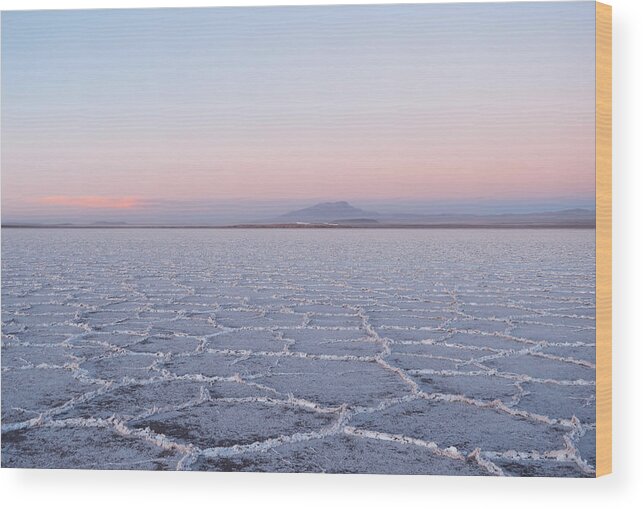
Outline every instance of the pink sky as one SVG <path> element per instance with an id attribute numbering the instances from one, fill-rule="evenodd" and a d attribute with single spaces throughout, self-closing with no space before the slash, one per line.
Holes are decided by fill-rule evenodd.
<path id="1" fill-rule="evenodd" d="M 524 202 L 527 209 L 539 200 L 564 209 L 580 201 L 592 204 L 594 192 L 594 4 L 576 3 L 445 5 L 247 9 L 199 9 L 6 13 L 3 17 L 2 219 L 82 217 L 85 211 L 134 217 L 138 210 L 163 212 L 163 204 L 175 203 L 174 213 L 189 218 L 191 204 L 243 202 L 305 203 L 340 200 L 355 202 Z"/>

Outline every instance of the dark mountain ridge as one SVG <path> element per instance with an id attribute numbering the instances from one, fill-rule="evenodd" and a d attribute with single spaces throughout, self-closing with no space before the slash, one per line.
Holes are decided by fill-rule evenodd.
<path id="1" fill-rule="evenodd" d="M 97 221 L 87 224 L 61 223 L 56 224 L 3 222 L 2 227 L 27 228 L 468 228 L 595 228 L 595 211 L 586 209 L 568 209 L 564 210 L 526 213 L 470 214 L 444 213 L 440 214 L 381 213 L 360 209 L 345 201 L 321 203 L 301 209 L 295 210 L 271 219 L 263 219 L 245 223 L 207 223 L 195 224 L 129 223 L 122 221 Z"/>
<path id="2" fill-rule="evenodd" d="M 282 220 L 300 222 L 331 222 L 334 220 L 340 220 L 361 218 L 362 219 L 376 219 L 380 214 L 365 211 L 355 207 L 344 201 L 339 201 L 335 202 L 325 202 L 309 207 L 289 212 L 279 216 L 275 219 Z"/>
<path id="3" fill-rule="evenodd" d="M 325 202 L 281 215 L 271 221 L 262 221 L 263 224 L 282 225 L 292 223 L 297 224 L 378 227 L 402 227 L 415 226 L 420 227 L 443 226 L 456 226 L 460 227 L 468 225 L 481 227 L 506 226 L 512 227 L 525 226 L 541 226 L 591 227 L 595 225 L 595 211 L 584 209 L 570 209 L 555 211 L 524 213 L 476 214 L 457 214 L 453 213 L 431 214 L 420 214 L 398 213 L 383 214 L 358 208 L 345 201 Z"/>

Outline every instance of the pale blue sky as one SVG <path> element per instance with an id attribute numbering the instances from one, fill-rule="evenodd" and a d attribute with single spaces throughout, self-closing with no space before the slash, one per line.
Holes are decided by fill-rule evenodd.
<path id="1" fill-rule="evenodd" d="M 359 206 L 421 210 L 522 210 L 592 206 L 594 198 L 594 2 L 540 3 L 526 3 L 58 11 L 2 12 L 2 207 L 3 221 L 27 218 L 61 220 L 96 219 L 228 221 L 328 200 L 348 200 Z"/>

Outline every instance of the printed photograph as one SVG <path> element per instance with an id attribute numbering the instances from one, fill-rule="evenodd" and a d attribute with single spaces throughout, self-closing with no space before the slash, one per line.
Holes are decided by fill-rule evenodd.
<path id="1" fill-rule="evenodd" d="M 596 476 L 596 163 L 595 158 L 596 5 L 592 1 L 561 2 L 7 11 L 1 13 L 1 266 L 1 464 L 3 468 L 165 470 L 509 476 L 588 477 Z"/>

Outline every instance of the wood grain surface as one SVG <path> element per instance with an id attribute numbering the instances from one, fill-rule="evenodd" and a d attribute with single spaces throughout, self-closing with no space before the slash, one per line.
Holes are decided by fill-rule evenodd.
<path id="1" fill-rule="evenodd" d="M 611 228 L 612 182 L 612 63 L 612 11 L 611 6 L 596 2 L 596 342 L 597 409 L 596 452 L 596 473 L 598 477 L 612 472 L 612 298 L 611 294 L 612 282 L 612 232 Z"/>

